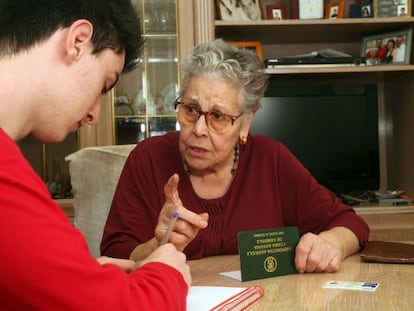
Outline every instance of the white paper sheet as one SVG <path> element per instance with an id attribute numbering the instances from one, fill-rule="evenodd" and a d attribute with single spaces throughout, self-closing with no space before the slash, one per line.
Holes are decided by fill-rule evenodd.
<path id="1" fill-rule="evenodd" d="M 224 276 L 229 277 L 235 279 L 239 281 L 242 281 L 241 274 L 241 270 L 233 270 L 235 271 L 222 272 L 218 274 Z"/>

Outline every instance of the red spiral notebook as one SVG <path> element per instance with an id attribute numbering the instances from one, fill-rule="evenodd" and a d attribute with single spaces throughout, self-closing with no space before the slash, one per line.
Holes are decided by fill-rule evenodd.
<path id="1" fill-rule="evenodd" d="M 263 288 L 259 286 L 241 287 L 203 286 L 191 286 L 189 292 L 187 299 L 187 311 L 236 311 L 243 310 L 264 296 Z"/>

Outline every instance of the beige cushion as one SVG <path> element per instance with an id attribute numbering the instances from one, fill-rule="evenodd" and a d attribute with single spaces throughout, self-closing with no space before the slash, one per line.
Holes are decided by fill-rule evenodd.
<path id="1" fill-rule="evenodd" d="M 100 254 L 99 247 L 101 242 L 103 230 L 121 170 L 130 152 L 136 145 L 114 145 L 116 146 L 92 147 L 84 148 L 74 153 L 67 156 L 66 159 L 69 163 L 69 170 L 74 198 L 73 202 L 74 208 L 74 225 L 80 229 L 84 235 L 90 248 L 91 253 L 97 258 Z"/>

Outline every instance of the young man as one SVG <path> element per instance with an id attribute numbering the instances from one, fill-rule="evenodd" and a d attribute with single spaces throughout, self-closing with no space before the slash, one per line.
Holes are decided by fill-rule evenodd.
<path id="1" fill-rule="evenodd" d="M 186 298 L 191 278 L 184 254 L 177 251 L 172 244 L 166 244 L 158 248 L 145 260 L 139 264 L 126 260 L 107 258 L 94 259 L 90 254 L 85 241 L 78 230 L 72 226 L 63 212 L 52 200 L 45 186 L 21 154 L 15 141 L 30 135 L 42 142 L 49 143 L 62 141 L 69 132 L 75 131 L 84 124 L 96 124 L 99 115 L 101 95 L 109 91 L 116 83 L 120 74 L 131 69 L 131 65 L 140 55 L 143 44 L 141 39 L 140 24 L 129 0 L 2 0 L 0 6 L 0 218 L 0 293 L 0 310 L 155 310 L 185 310 Z"/>

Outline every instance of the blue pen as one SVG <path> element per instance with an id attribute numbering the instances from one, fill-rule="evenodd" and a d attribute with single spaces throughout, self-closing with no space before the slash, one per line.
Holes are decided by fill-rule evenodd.
<path id="1" fill-rule="evenodd" d="M 177 212 L 174 212 L 171 219 L 166 232 L 165 233 L 161 242 L 161 246 L 162 245 L 168 242 L 169 239 L 175 223 L 179 216 Z"/>

